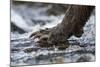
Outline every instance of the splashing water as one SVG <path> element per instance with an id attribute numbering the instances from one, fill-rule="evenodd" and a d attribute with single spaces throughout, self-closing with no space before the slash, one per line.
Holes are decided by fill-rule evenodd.
<path id="1" fill-rule="evenodd" d="M 25 31 L 27 32 L 23 34 L 18 33 L 18 31 L 14 32 L 11 32 L 11 65 L 25 65 L 42 64 L 46 64 L 57 63 L 74 62 L 79 62 L 84 61 L 85 58 L 85 61 L 94 61 L 95 59 L 95 57 L 93 53 L 95 50 L 95 46 L 90 44 L 94 44 L 95 42 L 95 18 L 94 14 L 92 15 L 91 16 L 89 20 L 87 22 L 84 28 L 84 33 L 81 38 L 77 38 L 73 36 L 68 40 L 76 40 L 80 42 L 81 44 L 84 43 L 90 43 L 88 44 L 84 44 L 88 46 L 83 47 L 78 46 L 80 45 L 73 45 L 68 48 L 67 49 L 63 51 L 57 50 L 47 50 L 45 49 L 41 50 L 43 49 L 37 50 L 38 49 L 34 50 L 33 50 L 35 43 L 31 40 L 28 38 L 32 31 L 33 32 L 38 31 L 38 30 L 47 28 L 51 28 L 55 26 L 62 21 L 62 20 L 64 16 L 64 14 L 58 15 L 57 16 L 51 15 L 47 15 L 46 11 L 52 7 L 50 5 L 43 7 L 38 7 L 34 5 L 35 6 L 30 6 L 27 4 L 21 4 L 17 5 L 10 6 L 12 7 L 11 12 L 11 22 L 15 24 L 18 27 L 24 30 Z M 32 48 L 32 52 L 27 53 L 27 52 L 24 51 L 28 49 L 29 49 Z M 79 52 L 82 51 L 84 52 Z M 42 24 L 43 23 L 45 24 Z"/>

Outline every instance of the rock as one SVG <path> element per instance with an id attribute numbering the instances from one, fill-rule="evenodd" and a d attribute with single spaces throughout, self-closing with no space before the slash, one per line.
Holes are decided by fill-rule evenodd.
<path id="1" fill-rule="evenodd" d="M 23 50 L 25 53 L 30 53 L 34 51 L 36 52 L 39 48 L 27 48 Z"/>
<path id="2" fill-rule="evenodd" d="M 94 55 L 90 54 L 84 54 L 86 55 L 82 55 L 77 61 L 78 62 L 90 62 L 94 60 L 93 57 L 94 59 Z"/>
<path id="3" fill-rule="evenodd" d="M 55 63 L 59 64 L 64 63 L 64 58 L 62 57 L 58 57 L 55 59 Z"/>
<path id="4" fill-rule="evenodd" d="M 12 47 L 11 52 L 16 52 L 20 51 L 20 49 L 14 48 L 13 49 Z"/>

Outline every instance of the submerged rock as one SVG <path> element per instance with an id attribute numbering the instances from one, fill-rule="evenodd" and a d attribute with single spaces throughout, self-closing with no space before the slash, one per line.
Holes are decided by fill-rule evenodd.
<path id="1" fill-rule="evenodd" d="M 27 48 L 23 50 L 25 53 L 30 53 L 35 51 L 35 52 L 40 48 Z"/>

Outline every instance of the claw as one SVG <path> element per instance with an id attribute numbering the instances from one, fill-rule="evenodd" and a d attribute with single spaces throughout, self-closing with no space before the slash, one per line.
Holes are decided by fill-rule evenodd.
<path id="1" fill-rule="evenodd" d="M 47 40 L 49 36 L 48 35 L 44 35 L 40 37 L 40 40 Z"/>
<path id="2" fill-rule="evenodd" d="M 35 38 L 39 38 L 44 34 L 38 33 L 35 35 L 34 36 L 34 40 Z"/>
<path id="3" fill-rule="evenodd" d="M 33 33 L 28 37 L 30 38 L 36 35 L 38 32 L 35 32 Z"/>
<path id="4" fill-rule="evenodd" d="M 43 35 L 45 36 L 41 36 L 39 40 L 39 41 L 36 42 L 39 43 L 47 44 L 48 35 Z"/>
<path id="5" fill-rule="evenodd" d="M 40 47 L 53 47 L 54 45 L 58 47 L 58 49 L 62 49 L 61 50 L 65 49 L 69 47 L 69 42 L 63 41 L 62 40 L 58 43 L 59 42 L 54 43 L 56 42 L 50 42 L 52 41 L 49 42 L 50 37 L 53 38 L 53 36 L 51 36 L 51 32 L 49 31 L 52 29 L 46 28 L 44 31 L 42 28 L 42 30 L 35 32 L 30 35 L 30 39 L 32 36 L 33 38 L 33 39 L 37 44 L 37 46 Z M 53 41 L 55 41 L 54 38 Z M 33 37 L 33 36 L 34 36 L 35 37 Z M 35 40 L 36 38 L 36 41 Z"/>

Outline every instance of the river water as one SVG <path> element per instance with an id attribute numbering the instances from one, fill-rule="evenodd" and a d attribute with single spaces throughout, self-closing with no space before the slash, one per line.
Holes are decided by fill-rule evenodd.
<path id="1" fill-rule="evenodd" d="M 51 28 L 55 26 L 62 21 L 63 18 L 65 13 L 63 11 L 61 14 L 53 15 L 52 12 L 49 16 L 47 11 L 52 8 L 53 8 L 52 4 L 47 5 L 49 4 L 44 5 L 40 3 L 24 3 L 14 2 L 11 6 L 11 23 L 12 25 L 13 24 L 17 27 L 16 30 L 12 30 L 11 33 L 11 66 L 20 65 L 31 65 L 46 64 L 63 63 L 86 62 L 96 61 L 95 60 L 95 13 L 93 12 L 90 18 L 87 22 L 84 28 L 84 33 L 81 38 L 77 38 L 73 36 L 70 39 L 69 37 L 69 42 L 71 42 L 71 45 L 65 50 L 59 50 L 55 47 L 56 48 L 39 48 L 35 46 L 36 44 L 33 40 L 29 38 L 29 35 L 33 32 L 40 30 L 40 29 Z M 25 31 L 21 33 L 18 31 Z M 11 28 L 13 28 L 13 26 L 11 25 Z"/>

